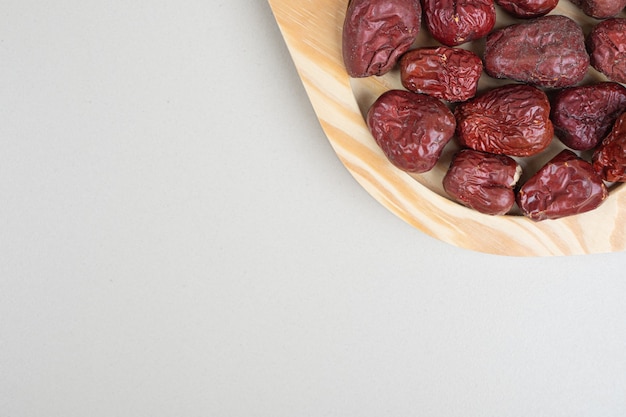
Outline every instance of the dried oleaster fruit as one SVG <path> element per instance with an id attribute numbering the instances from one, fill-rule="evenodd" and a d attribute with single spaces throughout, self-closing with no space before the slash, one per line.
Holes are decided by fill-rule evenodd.
<path id="1" fill-rule="evenodd" d="M 484 37 L 493 29 L 496 19 L 495 5 L 493 0 L 423 0 L 425 23 L 432 37 L 444 45 L 449 46 L 455 46 Z"/>
<path id="2" fill-rule="evenodd" d="M 616 15 L 626 7 L 626 0 L 569 0 L 576 5 L 586 14 L 597 19 L 605 19 Z"/>
<path id="3" fill-rule="evenodd" d="M 605 180 L 611 182 L 626 182 L 626 113 L 623 113 L 616 121 L 608 136 L 604 138 L 601 144 L 594 152 L 592 158 L 592 163 L 595 170 Z"/>
<path id="4" fill-rule="evenodd" d="M 503 155 L 496 155 L 469 149 L 464 149 L 455 153 L 449 168 L 443 180 L 444 190 L 456 201 L 479 212 L 490 215 L 503 215 L 509 212 L 515 203 L 515 194 L 513 189 L 521 174 L 521 167 L 513 158 Z"/>
<path id="5" fill-rule="evenodd" d="M 562 89 L 555 94 L 551 103 L 551 117 L 557 137 L 568 147 L 575 150 L 590 150 L 597 146 L 608 133 L 617 117 L 626 110 L 626 88 L 619 83 L 611 82 L 598 83 Z"/>
<path id="6" fill-rule="evenodd" d="M 587 45 L 590 55 L 590 62 L 593 67 L 603 74 L 610 80 L 622 83 L 626 83 L 626 18 L 611 18 L 598 23 L 591 31 L 587 37 Z"/>
<path id="7" fill-rule="evenodd" d="M 583 79 L 589 66 L 589 57 L 586 50 L 584 34 L 581 27 L 573 20 L 565 16 L 559 15 L 549 15 L 511 25 L 491 32 L 487 37 L 484 56 L 486 73 L 495 78 L 507 78 L 541 87 L 555 88 L 575 85 Z"/>
<path id="8" fill-rule="evenodd" d="M 591 164 L 579 157 L 571 151 L 565 149 L 555 156 L 534 175 L 519 189 L 517 196 L 517 203 L 523 214 L 535 221 L 560 218 L 590 211 L 601 205 L 608 195 L 608 191 L 600 176 L 595 172 Z"/>
<path id="9" fill-rule="evenodd" d="M 391 90 L 382 94 L 369 109 L 366 117 L 368 126 L 374 138 L 388 159 L 397 167 L 408 172 L 421 173 L 431 170 L 436 164 L 442 153 L 445 146 L 451 139 L 455 130 L 455 120 L 451 111 L 439 100 L 430 96 L 402 90 Z"/>
<path id="10" fill-rule="evenodd" d="M 421 20 L 421 5 L 419 0 L 351 0 L 348 6 L 344 22 L 342 37 L 342 50 L 345 67 L 351 77 L 358 78 L 383 75 L 393 68 L 403 53 L 407 51 L 415 40 L 419 31 Z"/>
<path id="11" fill-rule="evenodd" d="M 489 91 L 457 106 L 455 110 L 455 115 L 457 119 L 457 136 L 461 145 L 477 150 L 498 154 L 503 154 L 511 156 L 531 156 L 543 151 L 551 142 L 554 132 L 552 123 L 550 119 L 550 105 L 547 95 L 541 90 L 533 86 L 522 84 L 509 84 Z"/>
<path id="12" fill-rule="evenodd" d="M 539 17 L 545 15 L 554 9 L 558 4 L 558 0 L 496 0 L 496 3 L 503 9 L 514 17 L 525 19 Z"/>
<path id="13" fill-rule="evenodd" d="M 403 86 L 410 91 L 422 93 L 452 102 L 458 102 L 465 101 L 475 96 L 479 80 L 482 73 L 483 67 L 481 58 L 471 51 L 459 48 L 453 48 L 444 46 L 413 49 L 404 54 L 399 63 L 401 81 Z"/>

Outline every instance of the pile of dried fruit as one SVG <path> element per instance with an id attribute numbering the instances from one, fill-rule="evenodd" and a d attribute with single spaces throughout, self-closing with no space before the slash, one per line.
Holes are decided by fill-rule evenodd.
<path id="1" fill-rule="evenodd" d="M 569 0 L 598 22 L 586 36 L 577 22 L 566 16 L 549 13 L 557 7 L 557 0 L 420 0 L 350 0 L 343 28 L 343 58 L 348 75 L 355 78 L 381 76 L 398 67 L 403 89 L 393 89 L 382 94 L 369 109 L 365 118 L 373 137 L 390 161 L 400 169 L 413 173 L 423 173 L 432 169 L 440 159 L 444 148 L 454 137 L 461 148 L 453 157 L 443 181 L 444 190 L 457 202 L 489 215 L 506 215 L 517 204 L 522 213 L 533 220 L 553 219 L 593 210 L 608 197 L 607 183 L 626 182 L 626 88 L 620 83 L 626 83 L 626 18 L 615 17 L 626 7 L 626 0 Z M 521 168 L 516 158 L 532 157 L 546 150 L 555 135 L 566 147 L 520 185 Z M 477 95 L 478 83 L 482 76 L 511 80 L 506 84 Z M 414 45 L 422 23 L 439 46 L 421 47 Z M 495 30 L 497 6 L 516 19 L 516 23 Z M 582 84 L 590 65 L 606 77 L 606 81 Z M 485 43 L 482 56 L 458 46 L 477 39 Z"/>

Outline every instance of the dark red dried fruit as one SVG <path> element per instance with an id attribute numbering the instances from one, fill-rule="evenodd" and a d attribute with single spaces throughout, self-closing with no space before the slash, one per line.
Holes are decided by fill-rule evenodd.
<path id="1" fill-rule="evenodd" d="M 620 84 L 613 82 L 604 82 L 589 85 L 566 88 L 556 93 L 552 100 L 551 117 L 556 134 L 565 145 L 576 150 L 590 150 L 597 146 L 608 133 L 616 119 L 626 108 L 626 88 Z"/>
<path id="2" fill-rule="evenodd" d="M 444 190 L 456 201 L 466 206 L 485 214 L 494 215 L 503 215 L 510 211 L 515 203 L 515 194 L 513 189 L 521 174 L 521 168 L 514 159 L 504 155 L 496 155 L 464 148 L 456 153 L 443 180 Z"/>
<path id="3" fill-rule="evenodd" d="M 599 19 L 605 19 L 617 15 L 626 5 L 626 0 L 569 0 L 574 4 L 578 6 L 583 12 L 589 16 Z"/>
<path id="4" fill-rule="evenodd" d="M 626 182 L 626 112 L 618 117 L 611 131 L 594 152 L 592 159 L 592 164 L 596 172 L 605 180 L 611 182 Z"/>
<path id="5" fill-rule="evenodd" d="M 523 214 L 535 221 L 560 218 L 589 211 L 598 207 L 608 197 L 608 190 L 600 177 L 594 170 L 590 163 L 578 157 L 572 151 L 563 150 L 545 165 L 522 186 L 517 195 L 517 202 Z"/>
<path id="6" fill-rule="evenodd" d="M 423 0 L 424 19 L 428 29 L 434 39 L 447 46 L 456 46 L 472 40 L 480 39 L 485 36 L 493 29 L 496 19 L 495 5 L 493 0 Z"/>
<path id="7" fill-rule="evenodd" d="M 348 6 L 344 22 L 342 45 L 344 64 L 349 75 L 356 78 L 382 75 L 390 71 L 395 65 L 403 53 L 407 51 L 415 40 L 419 31 L 421 20 L 421 5 L 419 0 L 351 0 Z"/>
<path id="8" fill-rule="evenodd" d="M 426 94 L 452 102 L 465 101 L 475 96 L 479 79 L 482 73 L 482 60 L 478 55 L 468 50 L 457 48 L 444 47 L 438 47 L 414 49 L 404 54 L 399 63 L 401 81 L 404 87 L 411 91 Z"/>
<path id="9" fill-rule="evenodd" d="M 382 94 L 370 108 L 366 117 L 368 126 L 374 138 L 389 160 L 397 167 L 408 172 L 419 173 L 428 171 L 435 166 L 445 146 L 453 136 L 455 128 L 455 119 L 450 110 L 438 99 L 425 95 L 402 90 L 391 90 Z"/>
<path id="10" fill-rule="evenodd" d="M 599 23 L 592 29 L 587 38 L 587 45 L 590 55 L 590 62 L 593 67 L 606 76 L 610 80 L 622 83 L 626 83 L 626 19 L 622 18 L 612 18 Z"/>
<path id="11" fill-rule="evenodd" d="M 586 51 L 584 35 L 580 26 L 570 18 L 560 15 L 548 15 L 509 26 L 492 32 L 487 37 L 484 56 L 485 60 L 485 70 L 487 74 L 495 78 L 507 78 L 542 87 L 554 88 L 574 85 L 583 80 L 589 65 L 589 57 Z"/>
<path id="12" fill-rule="evenodd" d="M 545 15 L 554 9 L 558 5 L 558 0 L 496 0 L 496 3 L 504 10 L 515 17 L 524 19 L 538 17 Z"/>
<path id="13" fill-rule="evenodd" d="M 543 91 L 533 86 L 522 84 L 511 84 L 493 89 L 469 101 L 459 104 L 455 110 L 455 116 L 457 120 L 457 134 L 459 142 L 465 147 L 496 154 L 505 154 L 511 156 L 529 156 L 539 153 L 549 145 L 553 137 L 553 126 L 550 120 L 550 104 L 547 96 Z"/>

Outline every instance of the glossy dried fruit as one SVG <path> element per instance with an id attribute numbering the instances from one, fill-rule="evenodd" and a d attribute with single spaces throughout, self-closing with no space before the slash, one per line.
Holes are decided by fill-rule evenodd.
<path id="1" fill-rule="evenodd" d="M 444 47 L 438 47 L 414 49 L 404 54 L 399 63 L 401 81 L 404 87 L 411 91 L 426 94 L 452 102 L 465 101 L 475 96 L 479 80 L 482 73 L 482 60 L 478 55 L 468 50 L 457 48 Z"/>
<path id="2" fill-rule="evenodd" d="M 480 39 L 485 36 L 493 29 L 496 19 L 495 5 L 493 0 L 423 0 L 424 20 L 429 31 L 434 39 L 447 46 L 456 46 L 472 40 Z"/>
<path id="3" fill-rule="evenodd" d="M 403 53 L 407 51 L 415 40 L 419 31 L 421 20 L 421 5 L 419 0 L 351 0 L 348 6 L 343 27 L 342 48 L 344 63 L 349 76 L 357 78 L 382 75 L 390 71 L 395 65 Z"/>
<path id="4" fill-rule="evenodd" d="M 464 148 L 456 153 L 443 180 L 444 190 L 456 201 L 466 206 L 485 214 L 494 215 L 503 215 L 510 211 L 515 203 L 515 194 L 513 189 L 521 174 L 521 168 L 514 159 L 504 155 L 496 155 Z"/>
<path id="5" fill-rule="evenodd" d="M 626 88 L 620 84 L 613 82 L 603 82 L 594 84 L 566 88 L 556 93 L 552 100 L 551 117 L 557 137 L 567 146 L 576 150 L 590 150 L 597 146 L 608 133 L 616 119 L 626 108 Z"/>
<path id="6" fill-rule="evenodd" d="M 523 214 L 536 221 L 548 219 L 556 219 L 593 210 L 599 206 L 608 196 L 608 190 L 600 177 L 594 170 L 591 164 L 577 156 L 572 151 L 562 150 L 525 183 L 520 189 L 517 195 L 517 202 Z"/>
<path id="7" fill-rule="evenodd" d="M 538 17 L 545 15 L 554 9 L 558 5 L 558 0 L 496 0 L 496 3 L 504 10 L 515 17 L 524 19 Z"/>
<path id="8" fill-rule="evenodd" d="M 574 85 L 583 80 L 589 65 L 589 57 L 586 50 L 584 35 L 580 26 L 570 18 L 560 15 L 548 15 L 516 24 L 494 31 L 487 36 L 484 56 L 485 62 L 485 70 L 487 74 L 495 78 L 507 78 L 543 87 L 554 88 Z"/>
<path id="9" fill-rule="evenodd" d="M 608 135 L 594 152 L 592 159 L 592 164 L 596 172 L 605 180 L 611 182 L 626 182 L 626 113 L 622 113 L 617 119 L 612 129 Z"/>
<path id="10" fill-rule="evenodd" d="M 453 136 L 455 128 L 455 119 L 450 110 L 438 99 L 425 95 L 402 90 L 391 90 L 382 94 L 369 109 L 366 117 L 368 126 L 374 138 L 388 159 L 397 167 L 408 172 L 419 173 L 428 171 L 435 166 L 445 146 Z"/>
<path id="11" fill-rule="evenodd" d="M 587 47 L 589 51 L 591 65 L 610 80 L 622 83 L 626 82 L 626 19 L 622 18 L 612 18 L 599 23 L 592 29 L 587 38 Z"/>
<path id="12" fill-rule="evenodd" d="M 452 102 L 466 101 L 475 96 L 479 80 L 483 70 L 483 63 L 479 56 L 472 52 L 465 49 L 442 47 L 415 49 L 404 54 L 400 60 L 400 79 L 407 90 L 428 95 Z"/>
<path id="13" fill-rule="evenodd" d="M 457 134 L 460 144 L 473 149 L 496 154 L 505 154 L 511 156 L 529 156 L 539 153 L 549 145 L 553 137 L 553 126 L 550 120 L 550 104 L 547 96 L 543 91 L 533 86 L 522 84 L 511 84 L 493 89 L 466 102 L 459 104 L 455 110 L 455 116 L 457 120 Z"/>
<path id="14" fill-rule="evenodd" d="M 583 12 L 589 16 L 599 19 L 605 19 L 617 15 L 620 11 L 626 7 L 626 0 L 569 0 L 574 4 L 578 6 Z"/>

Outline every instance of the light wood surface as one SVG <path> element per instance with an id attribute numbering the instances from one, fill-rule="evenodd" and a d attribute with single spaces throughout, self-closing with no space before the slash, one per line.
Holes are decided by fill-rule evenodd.
<path id="1" fill-rule="evenodd" d="M 341 53 L 341 33 L 348 0 L 268 0 L 302 81 L 323 129 L 339 158 L 354 177 L 371 195 L 392 212 L 426 234 L 456 246 L 485 253 L 514 256 L 550 256 L 616 252 L 626 249 L 626 186 L 611 186 L 609 198 L 595 211 L 556 220 L 535 222 L 514 213 L 504 216 L 487 216 L 449 200 L 440 183 L 455 147 L 454 140 L 449 144 L 437 166 L 427 174 L 411 175 L 399 170 L 389 163 L 372 138 L 362 116 L 371 103 L 384 91 L 391 88 L 401 88 L 398 72 L 394 71 L 382 77 L 372 77 L 365 79 L 352 79 L 345 73 Z M 566 0 L 561 0 L 559 6 L 551 14 L 564 14 L 578 21 L 586 34 L 598 21 L 588 17 Z M 531 161 L 521 160 L 526 178 L 563 148 L 556 137 L 549 149 Z M 481 91 L 510 81 L 492 79 L 484 74 L 479 85 Z M 436 44 L 423 27 L 414 46 Z M 499 10 L 496 28 L 512 23 L 513 20 Z M 478 41 L 462 46 L 480 53 L 485 43 Z M 591 68 L 584 82 L 605 79 Z"/>

